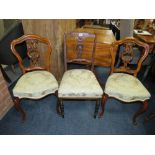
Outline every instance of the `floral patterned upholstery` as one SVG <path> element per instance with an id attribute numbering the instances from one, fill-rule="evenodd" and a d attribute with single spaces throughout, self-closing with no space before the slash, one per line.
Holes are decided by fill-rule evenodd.
<path id="1" fill-rule="evenodd" d="M 33 72 L 29 72 L 23 75 L 22 76 L 18 81 L 13 90 L 13 93 L 15 97 L 23 98 L 27 98 L 38 99 L 43 97 L 49 94 L 51 94 L 58 90 L 58 84 L 55 78 L 50 72 L 46 71 L 31 71 Z"/>
<path id="2" fill-rule="evenodd" d="M 101 98 L 103 94 L 103 91 L 96 78 L 93 72 L 89 70 L 83 69 L 71 69 L 73 70 L 69 70 L 64 73 L 62 80 L 60 84 L 60 86 L 58 90 L 58 96 L 61 98 Z"/>
<path id="3" fill-rule="evenodd" d="M 150 94 L 148 91 L 139 80 L 135 77 L 131 75 L 123 73 L 112 73 L 114 74 L 110 75 L 106 83 L 105 90 L 105 92 L 108 96 L 113 97 L 114 97 L 123 101 L 127 102 L 140 101 L 144 101 L 150 98 L 151 95 Z"/>

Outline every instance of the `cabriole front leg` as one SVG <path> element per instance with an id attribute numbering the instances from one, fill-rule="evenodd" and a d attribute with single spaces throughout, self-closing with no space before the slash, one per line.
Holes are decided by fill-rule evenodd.
<path id="1" fill-rule="evenodd" d="M 146 111 L 148 107 L 148 101 L 147 100 L 141 103 L 142 104 L 139 110 L 134 114 L 133 118 L 133 122 L 136 126 L 137 122 L 136 121 L 137 117 Z"/>
<path id="2" fill-rule="evenodd" d="M 26 119 L 26 114 L 24 110 L 22 109 L 20 101 L 22 100 L 17 97 L 15 97 L 14 100 L 14 105 L 17 111 L 21 113 L 22 117 L 22 120 L 25 121 Z"/>

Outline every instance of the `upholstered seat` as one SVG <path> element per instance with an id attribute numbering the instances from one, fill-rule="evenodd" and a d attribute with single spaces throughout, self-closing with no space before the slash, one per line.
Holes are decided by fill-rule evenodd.
<path id="1" fill-rule="evenodd" d="M 66 98 L 101 98 L 103 94 L 103 91 L 96 78 L 93 72 L 89 70 L 83 69 L 73 69 L 65 72 L 62 79 L 58 92 L 58 95 L 61 99 L 61 97 Z"/>
<path id="2" fill-rule="evenodd" d="M 139 80 L 135 77 L 131 75 L 123 73 L 114 73 L 112 74 L 111 74 L 106 83 L 105 90 L 105 92 L 108 96 L 117 98 L 118 99 L 127 102 L 140 101 L 144 101 L 149 99 L 151 95 L 150 94 L 148 91 Z"/>
<path id="3" fill-rule="evenodd" d="M 99 116 L 103 116 L 105 108 L 105 105 L 107 101 L 108 97 L 113 97 L 121 101 L 123 101 L 129 103 L 140 103 L 141 105 L 140 107 L 133 116 L 133 123 L 136 124 L 136 121 L 137 117 L 146 111 L 148 107 L 148 100 L 150 99 L 151 95 L 141 82 L 138 80 L 137 75 L 139 72 L 141 68 L 142 64 L 147 57 L 149 52 L 149 45 L 145 44 L 145 43 L 140 41 L 135 38 L 131 37 L 128 37 L 121 40 L 112 43 L 112 47 L 110 51 L 112 60 L 111 67 L 111 75 L 109 76 L 105 85 L 105 89 L 103 97 L 102 107 L 102 111 Z M 140 55 L 139 59 L 133 69 L 132 65 L 132 61 L 134 61 L 136 57 L 136 52 L 135 47 L 139 49 Z"/>
<path id="4" fill-rule="evenodd" d="M 52 47 L 50 41 L 46 38 L 40 37 L 42 36 L 32 34 L 28 34 L 16 39 L 11 42 L 11 49 L 13 53 L 16 57 L 19 63 L 19 66 L 23 74 L 18 80 L 14 88 L 13 87 L 14 105 L 16 109 L 16 110 L 22 114 L 22 119 L 25 120 L 26 118 L 26 114 L 21 105 L 21 100 L 25 98 L 32 99 L 40 99 L 50 94 L 56 96 L 57 98 L 58 83 L 54 76 L 50 73 Z M 25 42 L 27 46 L 27 50 L 26 53 L 29 58 L 28 61 L 29 59 L 28 65 L 25 66 L 18 52 L 16 47 L 17 47 Z"/>
<path id="5" fill-rule="evenodd" d="M 64 33 L 64 60 L 65 72 L 60 83 L 58 91 L 59 105 L 59 110 L 63 118 L 64 118 L 64 106 L 63 101 L 73 99 L 71 100 L 81 99 L 88 100 L 92 100 L 96 101 L 95 109 L 94 114 L 94 118 L 96 118 L 99 108 L 103 93 L 103 91 L 98 82 L 93 72 L 94 68 L 94 61 L 96 42 L 96 35 L 91 33 L 83 32 L 72 32 L 68 33 Z M 70 64 L 79 64 L 81 65 L 76 65 L 76 68 L 77 69 L 72 69 L 75 67 L 74 65 L 69 67 L 67 66 Z M 87 69 L 81 69 L 77 68 L 77 67 L 81 66 L 85 66 L 85 64 Z"/>
<path id="6" fill-rule="evenodd" d="M 46 71 L 32 71 L 34 72 L 29 72 L 23 75 L 18 81 L 16 85 L 13 90 L 13 92 L 16 97 L 23 98 L 27 98 L 38 99 L 43 97 L 49 94 L 55 93 L 56 90 L 58 90 L 58 84 L 55 78 L 50 72 Z"/>

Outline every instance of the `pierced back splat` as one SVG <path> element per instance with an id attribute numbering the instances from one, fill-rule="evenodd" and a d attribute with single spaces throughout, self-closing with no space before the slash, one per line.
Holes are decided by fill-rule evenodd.
<path id="1" fill-rule="evenodd" d="M 30 59 L 30 66 L 33 67 L 39 66 L 39 61 L 38 63 L 40 55 L 38 49 L 37 45 L 38 47 L 38 41 L 36 40 L 28 40 L 27 43 L 28 53 L 27 51 L 28 56 Z"/>
<path id="2" fill-rule="evenodd" d="M 123 72 L 127 73 L 132 74 L 135 76 L 137 76 L 137 75 L 140 70 L 142 63 L 147 56 L 149 51 L 149 45 L 140 41 L 135 38 L 131 37 L 128 37 L 121 40 L 117 41 L 112 44 L 111 51 L 112 62 L 111 67 L 111 73 L 116 72 Z M 140 59 L 139 57 L 139 62 L 138 60 L 136 69 L 132 69 L 128 66 L 133 59 L 135 54 L 133 48 L 136 46 L 141 48 L 139 49 L 144 49 L 140 51 L 142 53 Z M 116 54 L 120 51 L 118 50 L 120 46 L 122 46 L 123 44 L 124 48 L 120 56 L 123 65 L 122 65 L 118 67 L 119 68 L 115 67 Z"/>
<path id="3" fill-rule="evenodd" d="M 127 69 L 128 68 L 128 64 L 133 60 L 134 55 L 133 50 L 133 45 L 135 44 L 127 43 L 123 45 L 125 46 L 123 47 L 125 47 L 122 53 L 121 54 L 121 58 L 123 63 L 123 67 Z"/>
<path id="4" fill-rule="evenodd" d="M 46 70 L 50 71 L 51 60 L 51 56 L 52 48 L 51 44 L 47 38 L 44 38 L 38 35 L 33 35 L 27 34 L 29 35 L 24 35 L 21 37 L 12 41 L 11 44 L 11 49 L 14 55 L 15 55 L 19 62 L 19 65 L 23 73 L 23 74 L 30 71 L 37 70 Z M 25 67 L 22 60 L 20 56 L 16 50 L 15 46 L 24 42 L 25 42 L 27 43 L 27 54 L 30 59 L 30 65 L 29 67 Z M 47 51 L 43 53 L 46 58 L 44 67 L 40 66 L 39 61 L 42 55 L 40 55 L 39 48 L 39 43 L 40 43 L 47 46 Z"/>

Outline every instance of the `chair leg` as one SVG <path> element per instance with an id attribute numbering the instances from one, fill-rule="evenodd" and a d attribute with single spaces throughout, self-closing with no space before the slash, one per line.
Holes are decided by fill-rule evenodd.
<path id="1" fill-rule="evenodd" d="M 61 115 L 61 111 L 59 99 L 57 99 L 57 103 L 56 108 L 57 114 Z"/>
<path id="2" fill-rule="evenodd" d="M 104 93 L 102 99 L 101 106 L 102 110 L 100 114 L 99 113 L 99 117 L 102 117 L 104 113 L 105 107 L 106 101 L 107 103 L 108 95 Z"/>
<path id="3" fill-rule="evenodd" d="M 133 117 L 133 122 L 135 126 L 137 124 L 136 120 L 138 116 L 146 111 L 148 107 L 148 101 L 144 101 L 143 103 L 142 101 L 142 105 L 139 110 L 135 113 Z"/>
<path id="4" fill-rule="evenodd" d="M 63 101 L 64 100 L 60 99 L 60 106 L 62 118 L 64 118 L 64 106 Z"/>
<path id="5" fill-rule="evenodd" d="M 56 110 L 57 114 L 61 115 L 60 102 L 58 96 L 58 90 L 57 92 L 56 90 L 55 95 L 57 99 Z"/>
<path id="6" fill-rule="evenodd" d="M 95 110 L 94 114 L 94 118 L 96 118 L 96 116 L 97 116 L 100 104 L 100 99 L 98 100 L 96 100 Z"/>
<path id="7" fill-rule="evenodd" d="M 14 105 L 17 111 L 21 113 L 22 117 L 22 120 L 25 121 L 26 119 L 26 114 L 24 110 L 22 108 L 20 102 L 21 100 L 17 97 L 15 97 L 14 100 Z"/>

